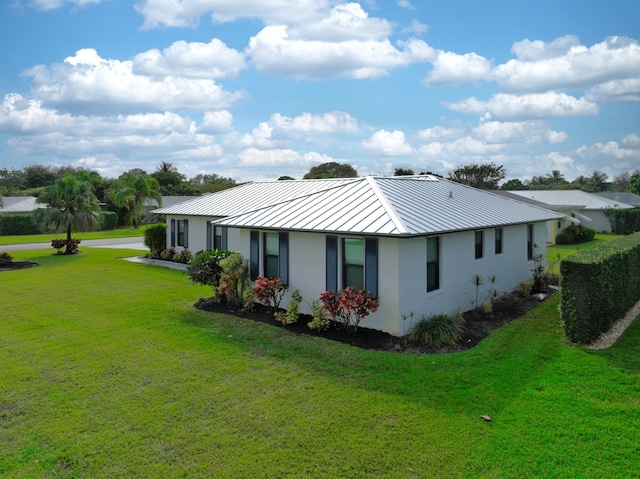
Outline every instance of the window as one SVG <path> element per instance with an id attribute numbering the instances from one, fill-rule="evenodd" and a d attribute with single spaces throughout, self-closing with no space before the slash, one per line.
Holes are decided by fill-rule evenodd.
<path id="1" fill-rule="evenodd" d="M 226 238 L 226 227 L 214 226 L 213 241 L 213 248 L 221 250 L 227 249 Z"/>
<path id="2" fill-rule="evenodd" d="M 264 276 L 268 278 L 275 277 L 279 277 L 279 237 L 278 233 L 264 233 Z"/>
<path id="3" fill-rule="evenodd" d="M 364 239 L 344 238 L 343 241 L 343 287 L 349 286 L 353 286 L 359 289 L 364 289 L 364 272 L 365 244 Z"/>
<path id="4" fill-rule="evenodd" d="M 483 231 L 476 231 L 475 234 L 475 259 L 479 259 L 483 258 L 484 243 L 484 238 Z"/>
<path id="5" fill-rule="evenodd" d="M 431 237 L 427 239 L 427 292 L 436 290 L 440 288 L 440 237 Z"/>
<path id="6" fill-rule="evenodd" d="M 531 261 L 532 259 L 533 261 L 534 249 L 534 228 L 533 224 L 529 224 L 528 226 L 527 224 L 527 260 Z"/>
<path id="7" fill-rule="evenodd" d="M 187 244 L 188 231 L 187 227 L 188 223 L 188 220 L 177 220 L 177 246 L 181 246 L 187 249 L 188 243 Z"/>
<path id="8" fill-rule="evenodd" d="M 495 255 L 502 254 L 503 248 L 503 229 L 501 228 L 496 228 L 495 231 Z"/>

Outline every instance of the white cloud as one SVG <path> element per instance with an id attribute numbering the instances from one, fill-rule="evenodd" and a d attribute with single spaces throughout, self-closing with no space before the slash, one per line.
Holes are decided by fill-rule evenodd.
<path id="1" fill-rule="evenodd" d="M 534 48 L 535 42 L 514 44 L 515 52 L 524 59 L 511 60 L 494 68 L 493 78 L 504 91 L 519 92 L 535 92 L 562 89 L 570 89 L 585 90 L 607 82 L 637 79 L 640 74 L 640 44 L 635 40 L 626 37 L 614 36 L 588 48 L 581 45 L 575 45 L 575 37 L 563 37 L 553 42 Z M 565 54 L 557 55 L 565 50 Z"/>
<path id="2" fill-rule="evenodd" d="M 397 0 L 397 5 L 402 8 L 405 8 L 411 10 L 415 9 L 415 8 L 411 3 L 409 0 Z"/>
<path id="3" fill-rule="evenodd" d="M 133 60 L 132 72 L 136 74 L 154 76 L 177 76 L 189 78 L 235 78 L 242 69 L 246 68 L 244 55 L 236 50 L 229 48 L 219 39 L 214 38 L 208 43 L 177 41 L 161 52 L 156 48 L 136 55 Z"/>
<path id="4" fill-rule="evenodd" d="M 315 80 L 341 77 L 358 79 L 388 76 L 390 69 L 407 66 L 413 63 L 426 61 L 433 56 L 433 49 L 421 40 L 413 39 L 399 44 L 400 50 L 393 46 L 388 39 L 374 40 L 348 40 L 336 42 L 314 40 L 310 41 L 290 38 L 287 26 L 273 26 L 266 27 L 249 41 L 249 45 L 245 52 L 250 57 L 257 70 L 271 75 L 290 76 L 299 79 Z"/>
<path id="5" fill-rule="evenodd" d="M 243 18 L 259 19 L 266 23 L 282 23 L 291 24 L 300 22 L 305 23 L 318 20 L 320 16 L 328 10 L 330 5 L 329 0 L 298 0 L 294 2 L 287 0 L 210 0 L 188 1 L 164 0 L 140 0 L 135 6 L 136 10 L 144 17 L 144 28 L 155 28 L 164 26 L 173 27 L 190 27 L 195 26 L 203 15 L 210 14 L 212 21 L 220 23 L 227 22 Z"/>
<path id="6" fill-rule="evenodd" d="M 486 121 L 473 129 L 472 135 L 477 138 L 490 143 L 536 143 L 545 142 L 553 144 L 565 142 L 567 138 L 567 133 L 551 130 L 543 121 L 510 122 Z"/>
<path id="7" fill-rule="evenodd" d="M 312 22 L 289 28 L 287 32 L 291 39 L 310 41 L 316 40 L 334 43 L 343 41 L 356 40 L 364 41 L 369 40 L 375 40 L 386 37 L 392 33 L 392 26 L 387 20 L 380 18 L 370 18 L 358 3 L 343 3 L 335 6 L 326 17 L 318 21 Z"/>
<path id="8" fill-rule="evenodd" d="M 94 49 L 84 49 L 78 51 L 75 56 L 69 57 L 61 64 L 55 64 L 49 67 L 39 66 L 30 69 L 25 74 L 33 77 L 32 86 L 33 95 L 46 106 L 52 106 L 66 111 L 121 112 L 144 111 L 162 111 L 174 109 L 189 109 L 197 111 L 217 110 L 228 107 L 246 95 L 242 92 L 228 92 L 211 80 L 201 79 L 191 79 L 169 76 L 157 79 L 135 74 L 132 69 L 132 62 L 107 59 L 102 59 Z"/>
<path id="9" fill-rule="evenodd" d="M 402 156 L 411 155 L 415 153 L 414 149 L 408 144 L 405 138 L 404 132 L 397 130 L 390 132 L 383 129 L 376 132 L 369 138 L 362 141 L 361 144 L 364 149 L 369 152 L 374 154 L 386 156 Z"/>
<path id="10" fill-rule="evenodd" d="M 35 8 L 39 10 L 46 11 L 52 10 L 60 8 L 65 4 L 71 4 L 81 6 L 92 4 L 99 4 L 103 0 L 36 0 L 30 0 L 28 5 Z"/>
<path id="11" fill-rule="evenodd" d="M 565 55 L 570 52 L 572 48 L 580 45 L 579 38 L 573 35 L 567 35 L 553 40 L 552 42 L 544 42 L 540 40 L 533 41 L 526 39 L 513 44 L 511 50 L 520 61 L 534 61 L 560 57 Z"/>
<path id="12" fill-rule="evenodd" d="M 306 112 L 296 117 L 292 118 L 277 113 L 272 116 L 270 122 L 276 130 L 289 133 L 289 132 L 309 134 L 355 134 L 359 133 L 358 121 L 346 112 L 333 111 L 320 115 L 313 115 Z"/>
<path id="13" fill-rule="evenodd" d="M 402 29 L 402 33 L 411 33 L 415 34 L 419 36 L 424 34 L 429 30 L 429 26 L 418 21 L 414 19 L 411 21 L 410 25 Z"/>
<path id="14" fill-rule="evenodd" d="M 435 126 L 435 127 L 424 129 L 418 132 L 417 136 L 420 141 L 431 142 L 444 140 L 458 138 L 467 133 L 467 129 L 462 127 L 455 127 L 447 128 L 439 126 Z"/>
<path id="15" fill-rule="evenodd" d="M 479 115 L 484 121 L 495 120 L 522 120 L 552 118 L 561 118 L 594 115 L 598 113 L 598 105 L 583 98 L 579 99 L 564 93 L 552 92 L 518 95 L 501 93 L 494 95 L 491 99 L 484 101 L 479 100 L 474 97 L 454 103 L 444 103 L 447 108 L 464 113 Z"/>
<path id="16" fill-rule="evenodd" d="M 242 151 L 238 154 L 238 158 L 243 167 L 294 167 L 298 168 L 304 166 L 307 170 L 314 164 L 330 161 L 332 161 L 330 157 L 318 153 L 312 152 L 302 154 L 296 150 L 290 149 L 278 149 L 262 150 L 254 148 L 249 148 Z"/>
<path id="17" fill-rule="evenodd" d="M 202 123 L 199 130 L 205 132 L 218 132 L 227 131 L 231 129 L 233 121 L 233 115 L 229 111 L 223 110 L 219 110 L 221 111 L 205 112 L 204 114 Z"/>
<path id="18" fill-rule="evenodd" d="M 438 86 L 445 85 L 458 85 L 463 83 L 481 81 L 489 79 L 492 68 L 492 61 L 474 53 L 469 53 L 462 55 L 451 52 L 447 52 L 439 51 L 433 62 L 433 69 L 423 81 L 428 85 Z"/>

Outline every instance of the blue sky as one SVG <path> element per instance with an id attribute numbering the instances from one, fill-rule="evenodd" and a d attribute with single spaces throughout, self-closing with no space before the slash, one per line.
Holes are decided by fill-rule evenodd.
<path id="1" fill-rule="evenodd" d="M 115 0 L 11 0 L 0 7 L 0 167 L 18 169 L 30 164 L 85 167 L 112 178 L 135 166 L 153 173 L 162 161 L 171 163 L 188 177 L 213 173 L 242 181 L 304 175 L 312 166 L 329 161 L 349 163 L 362 175 L 390 175 L 397 167 L 446 174 L 457 166 L 489 162 L 505 166 L 508 178 L 528 179 L 559 169 L 568 180 L 600 170 L 613 177 L 640 168 L 640 2 L 635 0 L 518 2 L 497 0 L 475 1 L 364 0 L 359 3 L 324 0 L 141 0 L 132 3 Z"/>

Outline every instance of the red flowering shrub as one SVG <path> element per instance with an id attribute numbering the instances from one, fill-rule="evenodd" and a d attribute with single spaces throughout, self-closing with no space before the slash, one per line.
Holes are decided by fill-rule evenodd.
<path id="1" fill-rule="evenodd" d="M 274 315 L 277 313 L 282 299 L 287 289 L 280 277 L 268 278 L 260 276 L 256 279 L 256 283 L 254 289 L 254 295 L 259 301 L 271 308 Z"/>
<path id="2" fill-rule="evenodd" d="M 358 289 L 352 286 L 349 286 L 338 291 L 326 291 L 320 296 L 320 300 L 323 304 L 322 307 L 334 321 L 343 325 L 347 331 L 354 333 L 356 332 L 360 321 L 371 313 L 376 312 L 379 306 L 379 297 L 373 296 L 370 291 Z"/>
<path id="3" fill-rule="evenodd" d="M 78 252 L 78 247 L 81 241 L 80 239 L 72 239 L 68 241 L 65 239 L 53 239 L 51 243 L 52 247 L 58 250 L 58 254 L 74 254 Z M 61 249 L 66 248 L 64 252 Z"/>

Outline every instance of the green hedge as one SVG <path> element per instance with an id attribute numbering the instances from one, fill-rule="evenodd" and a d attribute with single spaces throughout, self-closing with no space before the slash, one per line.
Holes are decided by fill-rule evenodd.
<path id="1" fill-rule="evenodd" d="M 615 234 L 619 234 L 628 235 L 636 232 L 640 232 L 640 208 L 636 208 L 632 209 L 615 209 L 610 212 L 610 220 L 612 228 L 612 232 Z"/>
<path id="2" fill-rule="evenodd" d="M 4 214 L 0 216 L 0 235 L 6 236 L 11 235 L 23 235 L 38 234 L 42 233 L 32 219 L 32 214 Z"/>
<path id="3" fill-rule="evenodd" d="M 102 212 L 103 220 L 100 230 L 112 230 L 117 228 L 118 217 L 117 213 L 109 211 Z"/>
<path id="4" fill-rule="evenodd" d="M 574 343 L 588 344 L 598 339 L 601 334 L 609 330 L 613 323 L 624 316 L 633 305 L 640 300 L 640 232 L 627 237 L 597 245 L 592 248 L 582 250 L 561 262 L 561 313 L 566 336 Z"/>
<path id="5" fill-rule="evenodd" d="M 166 249 L 166 223 L 158 223 L 147 227 L 144 234 L 144 244 L 149 247 L 152 252 Z"/>

